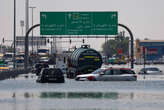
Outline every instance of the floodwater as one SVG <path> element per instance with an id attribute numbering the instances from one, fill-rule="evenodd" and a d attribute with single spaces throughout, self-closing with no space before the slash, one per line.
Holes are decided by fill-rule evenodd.
<path id="1" fill-rule="evenodd" d="M 19 78 L 0 81 L 0 108 L 3 110 L 163 110 L 164 106 L 164 76 L 155 76 L 147 77 L 139 76 L 138 81 L 110 81 L 106 82 L 100 81 L 76 81 L 72 79 L 66 79 L 66 82 L 62 84 L 50 84 L 46 83 L 44 84 L 36 83 L 36 77 L 28 75 L 30 77 L 19 76 Z M 162 69 L 164 66 L 158 66 Z"/>

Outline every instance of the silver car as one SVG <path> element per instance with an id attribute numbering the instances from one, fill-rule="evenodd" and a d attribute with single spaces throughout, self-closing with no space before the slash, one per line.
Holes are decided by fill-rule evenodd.
<path id="1" fill-rule="evenodd" d="M 89 74 L 87 74 L 77 75 L 75 79 L 75 80 L 79 81 L 77 80 L 82 80 L 97 81 L 135 81 L 137 80 L 137 76 L 134 71 L 128 68 L 101 68 Z"/>
<path id="2" fill-rule="evenodd" d="M 162 75 L 163 74 L 161 70 L 159 68 L 155 67 L 149 67 L 145 68 L 142 68 L 139 72 L 138 74 L 143 75 Z"/>

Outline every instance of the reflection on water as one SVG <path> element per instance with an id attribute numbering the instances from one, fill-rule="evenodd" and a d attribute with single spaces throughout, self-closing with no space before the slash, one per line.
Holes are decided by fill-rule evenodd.
<path id="1" fill-rule="evenodd" d="M 68 93 L 64 92 L 42 92 L 40 96 L 40 98 L 65 98 L 69 99 L 78 98 L 82 98 L 97 99 L 105 98 L 110 99 L 117 99 L 118 97 L 118 93 L 116 92 L 110 92 L 106 93 L 98 92 L 66 92 Z"/>
<path id="2" fill-rule="evenodd" d="M 125 99 L 132 100 L 156 100 L 156 99 L 160 100 L 164 100 L 164 94 L 162 93 L 149 93 L 127 92 L 119 92 L 121 93 L 115 92 L 30 92 L 32 93 L 26 92 L 12 92 L 14 93 L 6 92 L 0 92 L 0 97 L 1 95 L 0 101 L 2 101 L 4 99 L 10 99 L 14 98 L 23 99 L 38 99 L 42 100 L 47 99 L 71 99 L 92 99 L 92 100 L 96 99 L 100 99 L 117 100 Z"/>
<path id="3" fill-rule="evenodd" d="M 50 91 L 52 92 L 12 92 L 14 93 L 6 92 L 0 92 L 0 97 L 1 95 L 0 102 L 0 107 L 4 107 L 4 109 L 2 110 L 133 110 L 159 110 L 163 110 L 164 104 L 164 94 L 162 93 L 151 93 L 121 92 L 54 92 Z M 153 109 L 148 109 L 148 108 L 152 108 Z"/>

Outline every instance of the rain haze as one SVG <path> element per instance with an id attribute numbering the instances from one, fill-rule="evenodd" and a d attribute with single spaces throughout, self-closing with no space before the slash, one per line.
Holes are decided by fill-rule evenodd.
<path id="1" fill-rule="evenodd" d="M 137 38 L 142 39 L 146 38 L 156 40 L 164 40 L 163 35 L 164 37 L 164 12 L 163 14 L 164 6 L 163 8 L 164 1 L 162 0 L 29 0 L 29 6 L 33 6 L 37 8 L 34 9 L 34 24 L 36 24 L 40 23 L 40 12 L 43 11 L 117 11 L 118 13 L 118 22 L 127 26 L 132 30 L 135 39 Z M 1 13 L 0 20 L 0 42 L 2 42 L 2 40 L 3 36 L 6 40 L 13 40 L 13 35 L 14 13 L 14 0 L 1 0 L 0 7 L 0 15 Z M 25 1 L 27 0 L 16 0 L 16 35 L 21 37 L 22 33 L 20 23 L 21 20 L 25 21 Z M 101 46 L 104 41 L 104 39 L 90 39 L 86 41 L 88 42 L 87 43 L 91 44 L 91 47 L 95 47 L 97 50 L 101 49 Z M 29 26 L 31 26 L 31 9 L 29 9 Z M 34 30 L 34 35 L 39 35 L 39 29 Z M 6 42 L 6 44 L 11 44 L 11 42 Z M 121 28 L 118 29 L 121 30 Z M 25 27 L 24 30 L 25 32 Z"/>

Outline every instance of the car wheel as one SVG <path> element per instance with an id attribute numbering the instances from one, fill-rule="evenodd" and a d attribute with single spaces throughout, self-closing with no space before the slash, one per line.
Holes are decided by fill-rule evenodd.
<path id="1" fill-rule="evenodd" d="M 75 80 L 78 81 L 81 79 L 78 77 L 76 77 Z"/>

